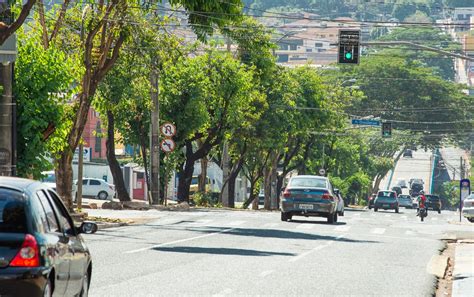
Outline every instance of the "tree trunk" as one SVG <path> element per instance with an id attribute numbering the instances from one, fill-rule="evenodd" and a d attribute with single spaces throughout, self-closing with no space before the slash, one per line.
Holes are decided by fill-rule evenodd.
<path id="1" fill-rule="evenodd" d="M 186 159 L 185 163 L 184 168 L 181 172 L 179 179 L 178 188 L 178 202 L 189 202 L 189 191 L 192 179 L 194 168 L 194 164 L 196 160 L 193 157 L 192 144 L 190 141 L 186 141 Z"/>
<path id="2" fill-rule="evenodd" d="M 149 194 L 151 190 L 150 183 L 150 179 L 148 167 L 147 154 L 146 149 L 147 147 L 146 142 L 146 138 L 143 132 L 145 130 L 141 128 L 141 132 L 139 137 L 140 139 L 140 144 L 141 152 L 143 160 L 143 164 L 145 172 L 145 177 L 147 185 L 147 191 L 148 191 L 147 195 L 149 203 L 152 204 L 152 199 L 150 194 Z"/>
<path id="3" fill-rule="evenodd" d="M 115 143 L 114 134 L 115 130 L 114 125 L 114 116 L 112 111 L 108 110 L 107 113 L 108 124 L 107 131 L 107 139 L 106 144 L 107 152 L 107 158 L 109 165 L 114 181 L 117 197 L 121 201 L 132 201 L 126 189 L 125 185 L 122 171 L 118 162 L 115 155 Z"/>
<path id="4" fill-rule="evenodd" d="M 202 158 L 200 163 L 201 168 L 201 172 L 199 180 L 198 191 L 202 193 L 206 193 L 207 191 L 207 186 L 206 188 L 207 182 L 207 173 L 208 161 L 207 157 L 203 157 L 205 158 Z"/>
<path id="5" fill-rule="evenodd" d="M 72 193 L 73 174 L 72 165 L 73 151 L 67 148 L 61 155 L 57 161 L 56 172 L 56 189 L 58 194 L 62 199 L 70 212 L 73 212 Z"/>
<path id="6" fill-rule="evenodd" d="M 278 207 L 278 200 L 279 198 L 277 194 L 278 193 L 277 186 L 278 173 L 277 172 L 278 160 L 279 158 L 277 153 L 276 153 L 272 163 L 270 174 L 271 184 L 271 201 L 270 206 L 271 210 L 277 209 Z"/>
<path id="7" fill-rule="evenodd" d="M 269 167 L 266 167 L 264 170 L 264 209 L 269 210 L 270 210 L 271 206 L 271 171 Z"/>

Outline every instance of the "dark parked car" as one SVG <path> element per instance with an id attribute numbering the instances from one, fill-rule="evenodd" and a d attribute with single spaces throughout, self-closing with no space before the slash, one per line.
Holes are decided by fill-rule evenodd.
<path id="1" fill-rule="evenodd" d="M 432 195 L 428 194 L 424 196 L 426 196 L 426 206 L 428 209 L 432 209 L 436 211 L 438 211 L 438 213 L 441 213 L 441 207 L 442 207 L 440 198 L 436 195 Z"/>
<path id="2" fill-rule="evenodd" d="M 378 212 L 378 209 L 385 209 L 383 210 L 393 209 L 397 214 L 399 211 L 399 203 L 397 198 L 397 194 L 393 191 L 379 191 L 376 198 L 374 206 L 374 211 Z"/>
<path id="3" fill-rule="evenodd" d="M 413 157 L 413 153 L 411 149 L 408 149 L 403 152 L 403 157 L 411 157 L 411 158 Z"/>
<path id="4" fill-rule="evenodd" d="M 423 189 L 423 184 L 419 183 L 411 183 L 411 190 L 410 188 L 409 192 L 412 197 L 414 197 L 418 196 Z"/>
<path id="5" fill-rule="evenodd" d="M 290 179 L 289 183 L 282 193 L 281 202 L 281 220 L 286 221 L 291 220 L 293 216 L 313 216 L 326 217 L 328 223 L 332 223 L 337 222 L 339 198 L 334 191 L 329 179 L 325 177 L 308 175 L 294 176 Z"/>
<path id="6" fill-rule="evenodd" d="M 92 270 L 92 260 L 89 252 L 80 233 L 94 233 L 97 229 L 96 223 L 84 222 L 79 228 L 75 227 L 67 210 L 55 192 L 40 182 L 25 179 L 8 177 L 0 177 L 0 296 L 26 296 L 30 297 L 41 296 L 87 296 Z"/>

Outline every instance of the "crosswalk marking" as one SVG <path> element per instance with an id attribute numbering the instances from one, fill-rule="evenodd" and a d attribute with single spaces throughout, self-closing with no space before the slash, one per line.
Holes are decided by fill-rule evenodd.
<path id="1" fill-rule="evenodd" d="M 314 227 L 314 225 L 312 224 L 300 224 L 295 228 L 298 229 L 302 229 L 306 230 L 313 229 Z"/>
<path id="2" fill-rule="evenodd" d="M 375 228 L 371 230 L 371 233 L 376 234 L 384 234 L 386 229 L 384 228 Z"/>
<path id="3" fill-rule="evenodd" d="M 346 232 L 352 227 L 350 226 L 338 226 L 334 228 L 334 231 L 341 232 Z"/>

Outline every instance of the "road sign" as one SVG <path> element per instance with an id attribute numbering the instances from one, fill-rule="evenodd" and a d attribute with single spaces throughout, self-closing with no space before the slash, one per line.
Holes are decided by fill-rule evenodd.
<path id="1" fill-rule="evenodd" d="M 459 205 L 460 217 L 460 222 L 461 220 L 461 216 L 463 204 L 465 198 L 470 195 L 470 180 L 468 179 L 463 179 L 461 180 L 460 181 L 460 201 Z"/>
<path id="2" fill-rule="evenodd" d="M 86 162 L 90 162 L 91 158 L 91 151 L 90 147 L 83 147 L 83 161 Z M 76 148 L 75 152 L 73 156 L 73 161 L 78 162 L 79 158 L 79 148 Z"/>
<path id="3" fill-rule="evenodd" d="M 352 125 L 359 125 L 376 126 L 380 126 L 380 122 L 379 120 L 367 119 L 352 119 L 351 121 Z"/>
<path id="4" fill-rule="evenodd" d="M 163 139 L 160 144 L 161 150 L 165 152 L 166 153 L 170 153 L 174 151 L 176 147 L 176 146 L 175 142 L 171 139 L 169 138 L 165 138 L 167 139 Z"/>
<path id="5" fill-rule="evenodd" d="M 168 123 L 164 123 L 160 128 L 161 133 L 166 137 L 172 137 L 176 135 L 176 126 L 171 123 L 167 122 Z"/>
<path id="6" fill-rule="evenodd" d="M 324 176 L 326 172 L 324 168 L 320 168 L 322 169 L 319 169 L 319 175 Z"/>
<path id="7" fill-rule="evenodd" d="M 343 64 L 359 64 L 360 48 L 360 30 L 339 30 L 339 44 L 338 59 L 338 63 Z"/>
<path id="8" fill-rule="evenodd" d="M 392 135 L 392 127 L 391 122 L 384 122 L 386 123 L 382 123 L 382 137 L 385 138 L 390 138 Z"/>

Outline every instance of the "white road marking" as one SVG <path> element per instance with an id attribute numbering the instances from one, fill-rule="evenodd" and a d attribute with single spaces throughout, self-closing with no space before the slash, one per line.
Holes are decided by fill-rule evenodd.
<path id="1" fill-rule="evenodd" d="M 407 220 L 408 219 L 406 215 L 404 215 L 400 217 L 402 218 L 400 219 Z"/>
<path id="2" fill-rule="evenodd" d="M 322 249 L 334 243 L 336 241 L 329 241 L 329 242 L 323 245 L 316 246 L 316 247 L 299 255 L 289 259 L 289 262 L 295 262 L 301 259 L 314 252 Z M 336 237 L 336 240 L 340 239 L 346 235 L 340 235 Z"/>
<path id="3" fill-rule="evenodd" d="M 300 229 L 309 230 L 314 228 L 314 225 L 312 224 L 306 224 L 302 223 L 304 224 L 299 224 L 296 228 L 296 229 Z"/>
<path id="4" fill-rule="evenodd" d="M 346 232 L 352 227 L 350 226 L 338 226 L 334 228 L 334 231 L 341 232 Z"/>
<path id="5" fill-rule="evenodd" d="M 435 217 L 432 217 L 431 220 L 433 221 L 437 221 L 439 219 Z"/>
<path id="6" fill-rule="evenodd" d="M 376 234 L 384 234 L 386 229 L 384 228 L 373 228 L 375 229 L 371 230 L 371 233 Z"/>
<path id="7" fill-rule="evenodd" d="M 164 243 L 147 247 L 128 251 L 125 251 L 124 254 L 129 254 L 136 253 L 161 247 L 175 244 L 194 240 L 213 236 L 223 233 L 228 232 L 235 229 L 236 228 L 230 228 L 224 230 L 207 234 L 189 238 L 182 239 L 174 241 Z"/>
<path id="8" fill-rule="evenodd" d="M 374 213 L 372 213 L 371 216 L 376 216 L 376 214 Z"/>
<path id="9" fill-rule="evenodd" d="M 391 217 L 393 215 L 389 214 L 385 214 L 385 217 Z"/>
<path id="10" fill-rule="evenodd" d="M 360 216 L 361 214 L 360 213 L 356 213 L 356 214 L 353 215 L 355 216 Z"/>
<path id="11" fill-rule="evenodd" d="M 264 271 L 259 274 L 260 277 L 265 277 L 273 273 L 275 271 L 273 270 L 266 270 L 268 271 Z"/>
<path id="12" fill-rule="evenodd" d="M 231 222 L 227 225 L 232 226 L 238 226 L 243 224 L 247 222 L 245 221 L 235 221 Z"/>
<path id="13" fill-rule="evenodd" d="M 404 233 L 407 235 L 413 235 L 416 233 L 412 232 L 414 231 L 408 230 Z"/>

